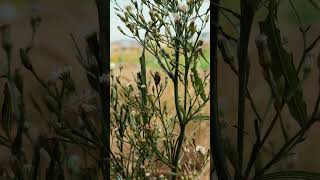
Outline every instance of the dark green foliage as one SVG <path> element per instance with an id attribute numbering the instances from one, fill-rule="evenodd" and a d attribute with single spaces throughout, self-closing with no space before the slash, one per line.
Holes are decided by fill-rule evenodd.
<path id="1" fill-rule="evenodd" d="M 281 38 L 280 31 L 277 29 L 274 17 L 270 13 L 266 19 L 266 20 L 260 23 L 260 31 L 267 36 L 267 40 L 269 49 L 271 54 L 272 63 L 271 64 L 271 71 L 274 79 L 276 83 L 277 90 L 281 91 L 280 89 L 283 85 L 280 79 L 283 76 L 285 80 L 285 92 L 282 98 L 287 102 L 289 110 L 300 126 L 302 126 L 306 123 L 307 119 L 307 109 L 306 104 L 303 98 L 302 89 L 298 74 L 294 66 L 293 62 L 293 58 L 291 54 L 290 54 L 283 48 Z"/>

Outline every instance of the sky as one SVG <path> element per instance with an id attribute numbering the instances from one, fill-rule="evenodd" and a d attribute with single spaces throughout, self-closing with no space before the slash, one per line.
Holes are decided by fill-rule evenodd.
<path id="1" fill-rule="evenodd" d="M 111 1 L 111 12 L 110 16 L 111 20 L 110 29 L 110 40 L 111 42 L 121 40 L 130 40 L 130 39 L 119 32 L 117 27 L 119 26 L 123 28 L 124 29 L 126 29 L 122 22 L 120 20 L 116 15 L 116 10 L 114 10 L 115 5 L 113 1 Z M 130 0 L 118 0 L 118 4 L 123 7 L 124 7 L 129 4 Z M 205 1 L 203 7 L 201 11 L 203 13 L 206 11 L 209 6 L 209 1 Z M 208 32 L 210 31 L 210 27 L 209 23 L 208 23 L 203 32 Z M 139 0 L 138 1 L 139 3 Z"/>

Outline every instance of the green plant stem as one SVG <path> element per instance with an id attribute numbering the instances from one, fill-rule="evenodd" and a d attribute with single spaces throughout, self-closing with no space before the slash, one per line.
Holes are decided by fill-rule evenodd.
<path id="1" fill-rule="evenodd" d="M 211 62 L 212 64 L 210 83 L 210 97 L 212 98 L 210 102 L 211 117 L 210 126 L 210 130 L 211 136 L 210 140 L 211 158 L 211 165 L 210 179 L 213 179 L 214 168 L 215 169 L 219 180 L 227 180 L 231 179 L 229 174 L 225 156 L 224 147 L 223 143 L 221 140 L 220 128 L 219 123 L 218 96 L 218 87 L 217 89 L 218 79 L 217 77 L 218 73 L 218 58 L 217 54 L 218 42 L 218 30 L 217 26 L 213 26 L 212 30 L 213 36 L 210 41 L 211 41 L 212 45 L 213 52 L 212 57 L 213 61 Z M 214 24 L 219 25 L 219 10 L 220 0 L 214 0 L 215 6 L 211 4 L 212 14 L 213 12 L 211 25 Z"/>
<path id="2" fill-rule="evenodd" d="M 172 170 L 173 174 L 172 176 L 172 180 L 175 180 L 177 177 L 177 173 L 179 157 L 183 142 L 185 130 L 185 124 L 183 115 L 181 111 L 179 99 L 179 73 L 180 47 L 179 38 L 178 40 L 180 33 L 180 29 L 179 24 L 176 28 L 177 35 L 175 41 L 175 67 L 174 80 L 173 78 L 174 88 L 174 93 L 175 107 L 177 115 L 179 121 L 180 129 L 180 133 L 175 146 L 175 148 L 177 144 L 177 148 L 175 150 L 174 159 L 173 157 L 173 162 L 172 162 L 174 167 Z"/>
<path id="3" fill-rule="evenodd" d="M 254 16 L 254 7 L 253 2 L 246 0 L 241 0 L 240 4 L 241 6 L 240 32 L 240 43 L 238 51 L 239 74 L 238 109 L 238 120 L 237 139 L 238 161 L 238 165 L 236 169 L 235 179 L 242 179 L 243 154 L 244 148 L 244 141 L 245 121 L 245 113 L 246 107 L 245 105 L 246 93 L 248 69 L 248 47 L 251 29 Z"/>
<path id="4" fill-rule="evenodd" d="M 177 177 L 178 168 L 179 158 L 183 142 L 184 138 L 185 130 L 186 127 L 185 124 L 181 124 L 180 127 L 180 132 L 179 136 L 177 140 L 177 147 L 175 153 L 174 159 L 173 162 L 173 166 L 174 168 L 172 169 L 173 175 L 172 180 L 175 180 Z"/>
<path id="5" fill-rule="evenodd" d="M 146 70 L 145 53 L 145 44 L 143 47 L 142 56 L 140 58 L 141 74 L 140 72 L 141 77 L 140 81 L 141 81 L 141 88 L 142 105 L 143 112 L 142 117 L 143 115 L 143 122 L 145 126 L 148 122 L 148 115 L 146 111 L 147 99 L 147 91 L 146 74 Z M 142 86 L 143 84 L 144 86 L 143 88 Z"/>
<path id="6" fill-rule="evenodd" d="M 109 17 L 109 12 L 110 1 L 102 0 L 96 0 L 96 5 L 98 10 L 99 26 L 100 33 L 99 34 L 99 48 L 100 74 L 101 75 L 107 76 L 107 82 L 100 82 L 100 95 L 102 107 L 102 116 L 103 147 L 101 151 L 103 160 L 102 163 L 103 176 L 104 180 L 110 179 L 110 148 L 110 104 L 108 100 L 110 95 L 109 70 L 110 72 L 109 61 L 110 58 L 109 53 L 109 32 L 110 28 Z"/>

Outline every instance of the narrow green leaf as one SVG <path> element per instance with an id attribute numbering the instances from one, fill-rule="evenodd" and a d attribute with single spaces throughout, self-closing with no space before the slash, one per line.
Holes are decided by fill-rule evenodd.
<path id="1" fill-rule="evenodd" d="M 293 59 L 292 54 L 289 54 L 283 47 L 281 41 L 281 37 L 279 29 L 276 28 L 276 24 L 273 16 L 269 14 L 266 19 L 262 22 L 260 22 L 260 27 L 261 33 L 265 34 L 268 38 L 267 40 L 272 59 L 271 67 L 271 71 L 277 86 L 277 87 L 281 87 L 279 79 L 284 75 L 285 81 L 285 91 L 284 98 L 288 105 L 289 110 L 291 114 L 299 124 L 301 127 L 305 124 L 307 117 L 307 109 L 306 104 L 303 98 L 303 94 L 302 89 L 298 75 L 293 63 Z"/>
<path id="2" fill-rule="evenodd" d="M 197 70 L 197 66 L 196 61 L 194 65 L 191 69 L 191 70 L 193 74 L 193 76 L 192 83 L 194 87 L 197 94 L 197 95 L 201 95 L 200 96 L 203 101 L 206 101 L 206 97 L 207 99 L 204 88 L 202 81 L 202 79 L 201 79 Z"/>

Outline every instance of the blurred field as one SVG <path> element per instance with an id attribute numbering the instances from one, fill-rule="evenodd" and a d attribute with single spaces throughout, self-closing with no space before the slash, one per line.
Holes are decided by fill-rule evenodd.
<path id="1" fill-rule="evenodd" d="M 53 1 L 47 0 L 39 1 L 38 6 L 43 19 L 32 55 L 32 60 L 37 70 L 42 77 L 46 77 L 52 72 L 66 65 L 70 65 L 73 67 L 72 74 L 75 80 L 76 84 L 80 89 L 88 86 L 83 72 L 75 59 L 75 52 L 71 41 L 69 37 L 69 33 L 73 33 L 82 47 L 85 47 L 83 37 L 90 32 L 97 29 L 97 25 L 95 7 L 92 1 L 87 0 L 85 1 L 73 0 L 65 1 L 59 0 Z M 219 95 L 223 102 L 223 107 L 225 111 L 226 119 L 231 126 L 236 122 L 237 114 L 237 79 L 232 73 L 227 66 L 220 61 L 219 68 Z M 318 123 L 309 134 L 308 139 L 297 150 L 298 156 L 296 169 L 305 169 L 320 172 L 320 157 L 317 152 L 320 152 L 319 140 L 320 132 L 320 127 Z M 27 1 L 17 0 L 16 16 L 7 21 L 12 24 L 14 47 L 16 53 L 19 47 L 25 46 L 30 38 L 29 18 L 31 14 L 31 10 L 32 6 Z M 256 50 L 254 46 L 254 38 L 257 34 L 257 30 L 255 27 L 253 34 L 249 51 L 251 57 L 251 78 L 249 81 L 249 87 L 258 105 L 258 110 L 262 112 L 267 103 L 268 93 L 268 89 L 263 81 L 259 66 L 256 57 Z M 301 37 L 294 18 L 286 18 L 293 15 L 291 11 L 283 5 L 281 13 L 284 18 L 279 20 L 284 23 L 280 27 L 286 31 L 282 33 L 290 40 L 288 47 L 294 52 L 294 57 L 300 57 L 301 53 Z M 139 69 L 138 61 L 139 53 L 139 49 L 132 51 L 118 49 L 117 53 L 111 55 L 111 60 L 117 67 L 122 63 L 124 66 L 124 75 L 128 80 L 132 80 L 132 74 L 135 74 Z M 299 7 L 303 7 L 302 12 L 306 24 L 317 23 L 312 27 L 309 39 L 320 34 L 319 13 L 299 0 L 295 0 Z M 317 83 L 318 73 L 313 71 L 310 79 L 303 83 L 306 88 L 304 94 L 307 102 L 311 104 L 315 103 L 315 97 L 319 87 Z M 27 115 L 31 121 L 31 125 L 39 127 L 33 129 L 32 135 L 38 134 L 41 129 L 46 123 L 33 108 L 27 108 Z M 31 93 L 36 96 L 41 93 L 41 88 L 30 75 L 30 74 L 24 70 L 27 94 Z M 208 124 L 201 124 L 201 133 L 198 138 L 198 143 L 209 147 L 209 128 Z M 297 126 L 286 111 L 283 118 L 291 123 L 293 133 Z M 150 67 L 155 71 L 158 67 L 153 59 L 149 56 L 147 61 Z M 253 115 L 251 111 L 248 107 L 247 123 L 251 125 Z M 279 143 L 280 134 L 275 134 L 273 137 L 275 144 Z M 4 53 L 0 52 L 0 70 L 2 69 Z M 0 161 L 6 161 L 7 157 L 5 153 L 0 153 Z M 16 67 L 20 65 L 17 52 L 14 57 Z M 229 128 L 229 134 L 234 135 L 236 128 Z M 0 0 L 0 7 L 5 3 L 10 3 L 12 1 Z M 224 2 L 235 7 L 233 0 L 224 1 Z M 228 31 L 233 32 L 233 27 L 227 23 Z M 0 91 L 2 93 L 3 83 L 0 79 Z M 173 95 L 168 93 L 166 98 L 170 99 Z M 206 56 L 209 57 L 209 49 L 206 49 Z M 4 23 L 5 19 L 0 19 L 0 23 Z M 264 16 L 262 12 L 258 19 Z M 315 48 L 319 52 L 319 45 Z M 2 102 L 2 96 L 0 96 L 0 102 Z M 250 143 L 250 137 L 246 140 Z M 311 106 L 309 106 L 309 112 L 311 111 Z M 248 131 L 252 128 L 248 126 Z"/>

